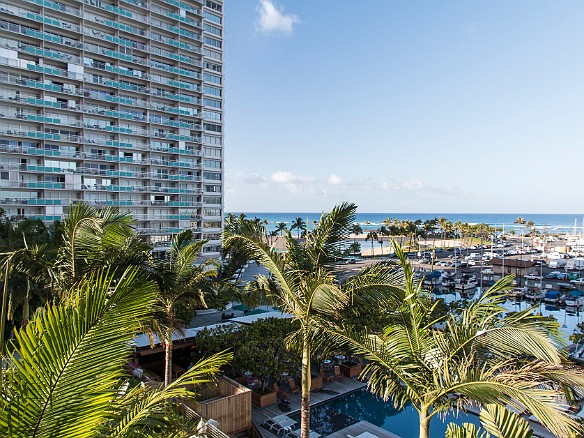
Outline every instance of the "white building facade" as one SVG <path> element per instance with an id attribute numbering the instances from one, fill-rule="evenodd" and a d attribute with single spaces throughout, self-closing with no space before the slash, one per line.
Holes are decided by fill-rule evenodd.
<path id="1" fill-rule="evenodd" d="M 223 215 L 223 105 L 223 0 L 0 0 L 0 205 L 8 216 L 22 215 L 50 222 L 63 219 L 72 204 L 83 202 L 95 206 L 115 206 L 134 215 L 138 232 L 149 236 L 156 250 L 164 250 L 172 235 L 186 228 L 192 229 L 198 239 L 208 239 L 204 253 L 213 254 L 219 252 Z"/>

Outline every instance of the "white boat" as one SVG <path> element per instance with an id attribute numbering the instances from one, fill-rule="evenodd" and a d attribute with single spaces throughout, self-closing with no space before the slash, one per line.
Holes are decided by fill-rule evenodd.
<path id="1" fill-rule="evenodd" d="M 441 281 L 442 286 L 446 288 L 452 288 L 455 286 L 455 282 L 454 278 L 450 277 L 443 277 Z"/>
<path id="2" fill-rule="evenodd" d="M 525 295 L 528 291 L 529 290 L 525 287 L 517 287 L 508 291 L 507 294 L 510 298 L 516 299 L 520 299 L 525 296 Z"/>
<path id="3" fill-rule="evenodd" d="M 478 281 L 474 280 L 461 279 L 460 281 L 455 284 L 455 289 L 460 291 L 464 291 L 474 289 L 478 286 Z"/>
<path id="4" fill-rule="evenodd" d="M 577 290 L 569 293 L 565 300 L 565 305 L 570 307 L 579 308 L 583 306 L 584 306 L 584 293 L 581 291 Z"/>
<path id="5" fill-rule="evenodd" d="M 533 300 L 531 301 L 542 300 L 545 296 L 545 294 L 541 292 L 542 291 L 536 288 L 528 288 L 527 292 L 525 293 L 524 298 L 527 300 Z"/>

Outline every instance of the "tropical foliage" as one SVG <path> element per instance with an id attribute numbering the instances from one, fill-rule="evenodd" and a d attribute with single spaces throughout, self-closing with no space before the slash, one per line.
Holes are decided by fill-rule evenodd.
<path id="1" fill-rule="evenodd" d="M 227 349 L 233 352 L 233 375 L 248 372 L 254 375 L 257 382 L 259 391 L 266 391 L 270 389 L 270 383 L 278 381 L 282 373 L 286 373 L 291 376 L 295 375 L 301 364 L 299 356 L 295 351 L 291 351 L 285 347 L 286 338 L 292 333 L 298 330 L 298 323 L 287 319 L 267 318 L 250 325 L 233 328 L 218 327 L 210 330 L 203 330 L 197 333 L 195 340 L 200 357 L 205 357 Z"/>
<path id="2" fill-rule="evenodd" d="M 516 413 L 511 411 L 500 405 L 494 404 L 488 404 L 480 411 L 480 420 L 483 430 L 479 431 L 475 425 L 470 423 L 464 423 L 460 426 L 453 423 L 449 424 L 447 429 L 445 438 L 532 438 L 533 432 L 528 422 Z"/>
<path id="3" fill-rule="evenodd" d="M 429 437 L 430 419 L 443 412 L 462 409 L 470 400 L 483 404 L 507 404 L 519 410 L 528 409 L 551 431 L 558 436 L 570 436 L 579 429 L 575 422 L 559 410 L 556 401 L 565 395 L 570 400 L 573 395 L 573 388 L 583 388 L 584 374 L 565 363 L 563 354 L 558 348 L 562 343 L 555 323 L 535 315 L 532 309 L 510 314 L 502 307 L 505 297 L 501 293 L 509 284 L 509 279 L 502 280 L 458 314 L 450 313 L 438 319 L 432 319 L 433 310 L 405 258 L 403 251 L 395 245 L 405 276 L 404 303 L 395 309 L 382 335 L 346 328 L 337 334 L 337 343 L 346 342 L 355 353 L 363 356 L 371 362 L 363 370 L 362 377 L 368 376 L 368 389 L 386 400 L 391 399 L 398 408 L 410 402 L 418 412 L 420 421 L 420 438 Z"/>
<path id="4" fill-rule="evenodd" d="M 129 374 L 125 367 L 133 352 L 132 341 L 142 326 L 150 317 L 156 297 L 156 287 L 133 267 L 121 273 L 106 269 L 93 272 L 62 293 L 62 301 L 49 304 L 35 315 L 26 327 L 16 331 L 10 350 L 6 375 L 2 385 L 0 417 L 0 435 L 15 437 L 52 437 L 129 436 L 136 437 L 175 436 L 182 428 L 173 411 L 173 399 L 195 395 L 189 387 L 210 381 L 221 366 L 231 357 L 227 354 L 220 354 L 199 362 L 179 379 L 164 389 L 139 386 L 129 387 Z"/>
<path id="5" fill-rule="evenodd" d="M 369 301 L 372 306 L 380 296 L 386 296 L 399 289 L 388 286 L 401 281 L 401 274 L 387 265 L 378 265 L 370 268 L 355 276 L 341 286 L 333 275 L 335 267 L 334 263 L 354 221 L 356 208 L 354 204 L 345 203 L 335 207 L 330 213 L 322 215 L 319 221 L 307 235 L 303 245 L 287 234 L 287 254 L 281 254 L 271 249 L 267 241 L 263 227 L 248 223 L 235 234 L 226 228 L 224 244 L 227 248 L 236 247 L 248 254 L 249 258 L 260 262 L 271 273 L 271 279 L 260 275 L 253 285 L 265 295 L 265 299 L 279 306 L 283 312 L 290 313 L 299 324 L 299 329 L 288 338 L 288 345 L 302 353 L 302 387 L 301 432 L 302 438 L 309 437 L 311 372 L 311 356 L 316 349 L 326 345 L 326 328 L 331 322 L 339 319 L 341 311 L 352 303 L 358 301 Z"/>

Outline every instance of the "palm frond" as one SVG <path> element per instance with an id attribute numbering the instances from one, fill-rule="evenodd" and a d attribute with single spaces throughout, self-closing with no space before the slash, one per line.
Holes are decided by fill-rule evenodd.
<path id="1" fill-rule="evenodd" d="M 533 434 L 528 422 L 515 413 L 514 413 L 502 406 L 494 404 L 488 404 L 480 411 L 480 419 L 482 427 L 487 431 L 495 438 L 531 438 Z"/>
<path id="2" fill-rule="evenodd" d="M 168 410 L 175 407 L 174 400 L 191 399 L 196 397 L 196 388 L 204 384 L 215 382 L 215 376 L 219 371 L 220 367 L 232 360 L 232 353 L 225 351 L 199 361 L 179 378 L 165 387 L 160 387 L 154 390 L 139 388 L 129 393 L 124 397 L 115 401 L 110 412 L 111 419 L 102 428 L 108 436 L 127 437 L 140 436 L 140 432 L 147 431 L 154 434 L 153 436 L 158 436 L 168 424 Z"/>
<path id="3" fill-rule="evenodd" d="M 445 438 L 479 438 L 479 434 L 476 425 L 469 423 L 464 423 L 460 426 L 454 423 L 449 423 L 445 434 Z M 484 434 L 480 437 L 484 438 Z"/>
<path id="4" fill-rule="evenodd" d="M 149 313 L 154 297 L 154 286 L 141 280 L 136 270 L 128 270 L 116 281 L 110 272 L 104 271 L 94 273 L 88 280 L 81 281 L 62 303 L 49 305 L 32 319 L 25 328 L 16 332 L 1 403 L 0 416 L 0 434 L 7 436 L 91 436 L 96 427 L 104 421 L 104 413 L 115 396 L 118 382 L 124 374 L 122 370 L 132 351 L 131 342 L 140 323 Z"/>
<path id="5" fill-rule="evenodd" d="M 352 203 L 345 202 L 334 207 L 331 212 L 322 214 L 320 219 L 312 232 L 307 236 L 306 245 L 306 249 L 312 258 L 312 267 L 321 266 L 325 266 L 334 261 L 337 251 L 342 243 L 350 233 L 354 222 L 357 206 Z"/>

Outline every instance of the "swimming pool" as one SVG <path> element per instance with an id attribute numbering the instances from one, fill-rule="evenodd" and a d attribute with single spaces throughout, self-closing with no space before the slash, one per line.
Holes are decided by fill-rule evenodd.
<path id="1" fill-rule="evenodd" d="M 311 406 L 311 429 L 323 436 L 328 435 L 360 421 L 366 421 L 398 435 L 403 438 L 417 438 L 419 434 L 419 423 L 417 411 L 410 405 L 402 410 L 396 410 L 391 402 L 383 402 L 364 388 L 346 394 L 316 405 Z M 464 422 L 470 422 L 480 426 L 478 417 L 471 414 L 461 413 L 457 416 L 451 413 L 443 420 L 436 416 L 431 423 L 430 434 L 431 438 L 443 438 L 447 427 L 448 423 L 453 422 L 460 424 Z M 288 416 L 300 423 L 300 412 Z"/>

